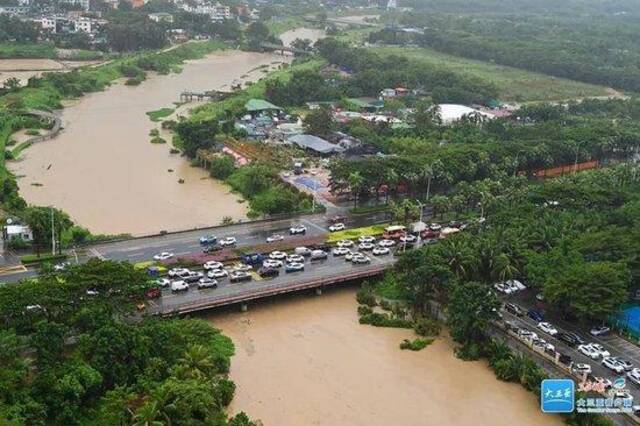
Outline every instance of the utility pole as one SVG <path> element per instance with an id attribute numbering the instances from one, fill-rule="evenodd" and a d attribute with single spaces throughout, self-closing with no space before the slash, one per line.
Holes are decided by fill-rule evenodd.
<path id="1" fill-rule="evenodd" d="M 54 218 L 54 214 L 53 207 L 50 207 L 51 217 L 51 230 L 52 250 L 52 255 L 56 255 L 56 244 L 55 235 Z"/>
<path id="2" fill-rule="evenodd" d="M 425 170 L 426 173 L 428 178 L 427 182 L 426 201 L 428 202 L 430 194 L 430 190 L 431 182 L 433 174 L 433 168 L 429 165 L 428 165 Z"/>

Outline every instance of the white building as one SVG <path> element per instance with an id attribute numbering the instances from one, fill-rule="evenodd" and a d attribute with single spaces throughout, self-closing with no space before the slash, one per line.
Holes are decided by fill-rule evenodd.
<path id="1" fill-rule="evenodd" d="M 56 21 L 57 21 L 55 17 L 44 17 L 36 19 L 35 18 L 34 22 L 40 25 L 43 30 L 47 31 L 51 31 L 52 33 L 56 33 Z"/>
<path id="2" fill-rule="evenodd" d="M 173 23 L 174 20 L 172 15 L 168 13 L 165 13 L 161 12 L 159 13 L 152 13 L 148 15 L 148 18 L 153 21 L 158 23 L 160 22 L 164 22 Z"/>
<path id="3" fill-rule="evenodd" d="M 94 26 L 94 22 L 91 18 L 82 17 L 73 21 L 74 27 L 76 32 L 84 32 L 88 34 L 92 33 L 95 29 Z"/>
<path id="4" fill-rule="evenodd" d="M 492 119 L 496 117 L 492 114 L 487 113 L 463 105 L 453 104 L 438 104 L 439 111 L 443 124 L 451 124 L 454 122 L 459 120 L 465 116 L 472 115 L 479 115 L 483 119 Z"/>
<path id="5" fill-rule="evenodd" d="M 59 0 L 59 3 L 63 3 L 73 5 L 79 5 L 83 10 L 88 11 L 90 6 L 90 0 Z"/>
<path id="6" fill-rule="evenodd" d="M 33 241 L 33 235 L 32 231 L 29 226 L 25 225 L 15 224 L 5 225 L 3 232 L 4 236 L 5 243 L 15 239 L 21 239 L 26 242 L 30 242 Z"/>
<path id="7" fill-rule="evenodd" d="M 209 15 L 212 21 L 222 21 L 231 18 L 231 12 L 230 7 L 221 5 L 218 3 L 214 5 L 206 4 L 199 4 L 195 6 L 191 6 L 187 4 L 182 4 L 182 9 L 188 12 L 192 13 L 205 15 Z"/>

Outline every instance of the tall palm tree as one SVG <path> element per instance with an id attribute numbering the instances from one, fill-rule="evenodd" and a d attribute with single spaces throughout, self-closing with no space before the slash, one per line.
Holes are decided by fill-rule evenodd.
<path id="1" fill-rule="evenodd" d="M 364 177 L 357 171 L 356 171 L 349 174 L 348 179 L 348 183 L 351 191 L 354 196 L 354 208 L 357 207 L 358 198 L 359 194 L 362 189 L 364 182 Z"/>
<path id="2" fill-rule="evenodd" d="M 213 358 L 208 349 L 203 345 L 189 345 L 183 356 L 178 360 L 176 368 L 180 375 L 186 378 L 197 378 L 197 379 L 209 377 L 215 372 L 215 366 Z"/>
<path id="3" fill-rule="evenodd" d="M 157 401 L 149 401 L 139 408 L 133 418 L 132 426 L 164 426 L 171 423 L 166 423 L 158 419 L 162 417 L 159 408 Z"/>

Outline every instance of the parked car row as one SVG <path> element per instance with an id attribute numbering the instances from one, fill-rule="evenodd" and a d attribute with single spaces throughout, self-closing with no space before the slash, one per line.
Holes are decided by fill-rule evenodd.
<path id="1" fill-rule="evenodd" d="M 521 291 L 527 288 L 523 283 L 517 280 L 513 279 L 509 280 L 503 282 L 495 283 L 493 288 L 501 293 L 506 294 L 510 294 Z"/>

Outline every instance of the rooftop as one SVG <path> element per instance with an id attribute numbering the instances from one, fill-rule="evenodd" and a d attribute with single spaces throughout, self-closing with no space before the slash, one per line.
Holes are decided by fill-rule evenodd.
<path id="1" fill-rule="evenodd" d="M 250 112 L 269 111 L 277 111 L 281 110 L 281 108 L 265 100 L 261 99 L 250 99 L 245 105 L 245 109 Z"/>
<path id="2" fill-rule="evenodd" d="M 317 152 L 322 154 L 326 154 L 342 152 L 343 148 L 339 146 L 330 143 L 323 139 L 313 135 L 303 134 L 295 135 L 289 138 L 288 140 L 293 143 L 302 148 L 306 149 L 310 149 Z"/>

